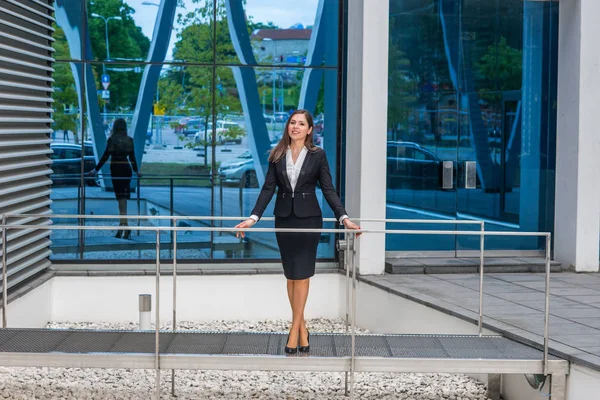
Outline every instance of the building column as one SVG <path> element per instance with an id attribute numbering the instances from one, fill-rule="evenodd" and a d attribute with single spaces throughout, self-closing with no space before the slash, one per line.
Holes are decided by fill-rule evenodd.
<path id="1" fill-rule="evenodd" d="M 348 213 L 351 217 L 367 219 L 384 219 L 386 215 L 386 164 L 388 73 L 389 0 L 348 0 L 348 8 L 346 86 L 346 108 L 345 112 L 346 148 L 345 199 Z M 363 275 L 383 274 L 385 269 L 385 236 L 381 234 L 365 234 L 359 238 L 358 253 L 359 272 Z M 385 224 L 361 222 L 361 227 L 365 229 L 385 229 Z"/>
<path id="2" fill-rule="evenodd" d="M 598 271 L 599 260 L 600 212 L 600 135 L 598 131 L 600 111 L 600 53 L 598 49 L 598 39 L 600 35 L 600 25 L 597 20 L 600 13 L 600 2 L 596 0 L 560 0 L 559 5 L 558 98 L 555 215 L 555 258 L 579 272 L 588 271 Z"/>

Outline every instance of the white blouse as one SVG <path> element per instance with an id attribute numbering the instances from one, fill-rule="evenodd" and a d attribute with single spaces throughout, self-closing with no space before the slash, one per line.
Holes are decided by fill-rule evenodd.
<path id="1" fill-rule="evenodd" d="M 307 148 L 303 147 L 298 156 L 296 163 L 293 162 L 292 151 L 289 147 L 286 154 L 286 168 L 288 177 L 293 191 L 295 190 L 299 175 L 303 164 L 307 154 Z"/>

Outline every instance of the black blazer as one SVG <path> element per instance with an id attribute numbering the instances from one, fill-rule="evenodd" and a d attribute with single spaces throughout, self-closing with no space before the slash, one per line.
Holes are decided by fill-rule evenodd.
<path id="1" fill-rule="evenodd" d="M 259 195 L 252 213 L 260 218 L 271 200 L 276 188 L 278 189 L 274 212 L 275 217 L 286 217 L 290 215 L 293 209 L 294 215 L 301 218 L 306 217 L 321 216 L 322 212 L 318 203 L 315 190 L 318 180 L 326 200 L 335 214 L 337 220 L 346 213 L 344 207 L 334 188 L 329 167 L 325 153 L 326 152 L 319 148 L 315 151 L 308 151 L 302 166 L 294 192 L 287 174 L 286 157 L 274 163 L 270 162 L 263 187 Z"/>

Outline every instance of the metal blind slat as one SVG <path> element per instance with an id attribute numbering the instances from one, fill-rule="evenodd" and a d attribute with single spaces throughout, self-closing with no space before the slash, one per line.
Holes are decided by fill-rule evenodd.
<path id="1" fill-rule="evenodd" d="M 53 113 L 53 109 L 51 108 L 43 107 L 45 108 L 37 107 L 16 106 L 4 105 L 0 104 L 0 110 L 7 111 L 13 111 L 32 112 Z"/>
<path id="2" fill-rule="evenodd" d="M 49 72 L 54 72 L 54 69 L 52 67 L 44 66 L 37 64 L 24 61 L 17 59 L 12 59 L 7 57 L 1 56 L 0 57 L 0 61 L 9 62 L 7 63 L 15 64 L 19 66 L 23 66 L 32 68 Z"/>
<path id="3" fill-rule="evenodd" d="M 29 101 L 36 102 L 51 103 L 55 101 L 51 98 L 43 97 L 29 96 L 6 93 L 4 93 L 0 92 L 0 99 L 12 100 L 23 101 Z M 44 132 L 42 133 L 51 133 L 51 129 L 50 131 Z"/>
<path id="4" fill-rule="evenodd" d="M 43 56 L 37 53 L 25 50 L 12 46 L 7 45 L 0 43 L 0 49 L 11 51 L 34 58 L 51 62 L 55 62 L 54 58 L 47 56 Z"/>
<path id="5" fill-rule="evenodd" d="M 50 124 L 54 122 L 53 119 L 49 118 L 43 118 L 23 117 L 0 117 L 0 123 L 50 123 Z"/>
<path id="6" fill-rule="evenodd" d="M 53 133 L 51 128 L 33 129 L 35 128 L 27 129 L 3 128 L 0 128 L 0 135 L 4 135 L 5 134 L 9 135 L 16 134 L 49 134 Z"/>
<path id="7" fill-rule="evenodd" d="M 29 18 L 24 15 L 14 12 L 3 7 L 0 7 L 0 12 L 4 12 L 17 18 L 37 26 L 39 26 L 43 28 L 48 31 L 55 32 L 55 30 L 51 25 L 42 23 Z"/>
<path id="8" fill-rule="evenodd" d="M 27 6 L 21 2 L 17 2 L 16 0 L 4 0 L 27 11 L 47 19 L 50 21 L 54 22 L 56 21 L 50 14 L 39 11 Z"/>
<path id="9" fill-rule="evenodd" d="M 9 75 L 16 76 L 24 78 L 39 80 L 51 83 L 55 82 L 53 78 L 47 75 L 37 75 L 16 70 L 1 68 L 0 69 L 0 73 L 3 73 Z"/>
<path id="10" fill-rule="evenodd" d="M 27 28 L 2 19 L 0 19 L 0 24 L 2 24 L 21 31 L 30 34 L 47 40 L 54 43 L 55 39 L 49 35 L 45 35 Z"/>
<path id="11" fill-rule="evenodd" d="M 49 52 L 55 52 L 55 49 L 49 46 L 40 44 L 32 41 L 31 40 L 27 40 L 5 32 L 0 32 L 0 37 L 4 37 L 17 42 L 22 43 L 26 45 L 39 48 L 45 50 Z"/>

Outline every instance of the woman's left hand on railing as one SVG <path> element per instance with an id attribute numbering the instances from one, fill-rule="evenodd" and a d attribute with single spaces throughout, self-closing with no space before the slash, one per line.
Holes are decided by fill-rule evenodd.
<path id="1" fill-rule="evenodd" d="M 236 225 L 234 228 L 249 228 L 255 224 L 256 223 L 254 219 L 250 218 L 248 218 L 248 219 Z M 240 237 L 244 238 L 245 236 L 245 232 L 243 231 L 236 231 L 236 237 Z"/>
<path id="2" fill-rule="evenodd" d="M 353 222 L 348 218 L 345 218 L 342 222 L 344 226 L 346 229 L 357 230 L 361 229 L 360 226 L 359 226 Z M 356 235 L 357 237 L 361 235 L 361 233 L 359 233 Z"/>

